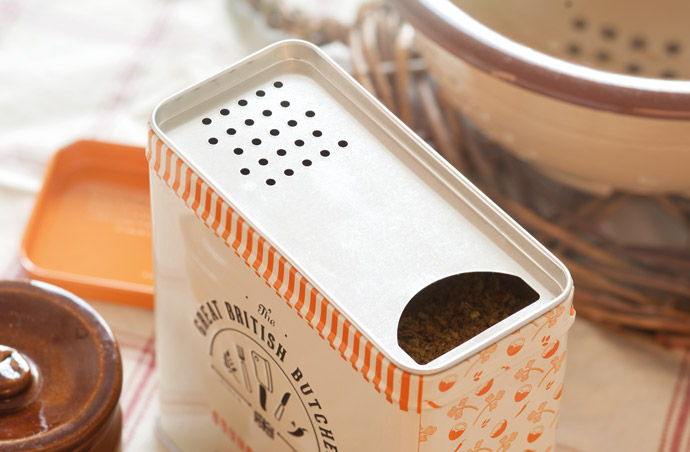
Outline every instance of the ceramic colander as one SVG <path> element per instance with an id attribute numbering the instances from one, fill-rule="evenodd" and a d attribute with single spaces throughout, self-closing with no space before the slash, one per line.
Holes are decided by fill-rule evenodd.
<path id="1" fill-rule="evenodd" d="M 604 193 L 617 189 L 645 193 L 690 193 L 690 27 L 690 3 L 684 0 L 666 0 L 655 2 L 636 0 L 603 2 L 588 0 L 393 0 L 402 16 L 416 28 L 419 46 L 442 90 L 483 133 L 560 180 L 586 190 Z"/>

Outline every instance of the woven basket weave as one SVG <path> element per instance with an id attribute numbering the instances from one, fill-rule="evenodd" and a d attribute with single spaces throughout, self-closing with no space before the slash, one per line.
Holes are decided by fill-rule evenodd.
<path id="1" fill-rule="evenodd" d="M 403 23 L 388 4 L 377 2 L 363 5 L 354 24 L 348 27 L 332 19 L 312 20 L 304 13 L 292 11 L 276 0 L 245 0 L 255 9 L 264 15 L 269 26 L 282 29 L 318 45 L 338 40 L 350 49 L 355 78 L 403 121 L 431 144 L 434 148 L 563 261 L 572 273 L 576 285 L 575 302 L 579 314 L 619 332 L 643 335 L 663 345 L 690 348 L 690 242 L 690 199 L 676 196 L 643 196 L 621 193 L 601 198 L 564 186 L 550 179 L 479 134 L 454 108 L 427 71 L 427 64 L 415 49 L 414 31 L 410 25 Z M 620 243 L 613 234 L 607 234 L 601 225 L 630 207 L 645 203 L 648 210 L 660 213 L 686 236 L 685 244 L 676 248 L 644 247 Z"/>

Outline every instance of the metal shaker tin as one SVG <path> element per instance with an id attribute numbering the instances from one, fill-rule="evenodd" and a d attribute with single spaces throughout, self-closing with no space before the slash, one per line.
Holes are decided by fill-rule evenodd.
<path id="1" fill-rule="evenodd" d="M 553 450 L 562 389 L 568 329 L 574 320 L 572 279 L 563 265 L 313 45 L 298 41 L 287 41 L 271 46 L 220 73 L 165 100 L 153 112 L 147 152 L 151 176 L 161 437 L 173 450 L 302 451 L 458 451 Z M 397 326 L 402 313 L 415 294 L 448 276 L 474 272 L 491 272 L 517 276 L 538 294 L 538 300 L 429 363 L 419 365 L 397 342 Z"/>

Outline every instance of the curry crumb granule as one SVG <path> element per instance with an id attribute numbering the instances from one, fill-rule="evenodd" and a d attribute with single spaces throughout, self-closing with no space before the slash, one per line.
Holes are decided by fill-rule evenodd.
<path id="1" fill-rule="evenodd" d="M 520 278 L 512 275 L 489 272 L 472 272 L 448 277 L 428 286 L 412 298 L 401 315 L 398 327 L 398 343 L 418 364 L 425 364 L 437 358 L 537 300 L 540 296 Z"/>

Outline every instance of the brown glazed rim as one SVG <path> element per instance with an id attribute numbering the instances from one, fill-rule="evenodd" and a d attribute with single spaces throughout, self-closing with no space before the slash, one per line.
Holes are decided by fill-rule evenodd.
<path id="1" fill-rule="evenodd" d="M 79 421 L 57 426 L 47 432 L 26 438 L 18 438 L 7 443 L 17 450 L 43 450 L 51 452 L 97 452 L 114 450 L 119 441 L 121 425 L 121 413 L 119 407 L 119 398 L 122 386 L 122 362 L 117 342 L 111 330 L 104 320 L 90 305 L 71 293 L 51 284 L 33 280 L 0 280 L 0 290 L 23 292 L 38 299 L 42 298 L 77 317 L 86 320 L 89 332 L 100 347 L 101 353 L 99 383 L 98 389 L 91 395 L 91 401 L 84 411 L 78 414 Z M 0 450 L 3 450 L 3 444 L 0 440 Z M 99 449 L 91 449 L 96 444 Z M 50 390 L 43 387 L 44 392 Z"/>
<path id="2" fill-rule="evenodd" d="M 656 79 L 618 74 L 589 68 L 546 55 L 509 39 L 490 29 L 467 14 L 449 0 L 392 0 L 403 19 L 409 22 L 420 32 L 457 57 L 493 76 L 531 91 L 570 103 L 590 108 L 629 115 L 665 119 L 690 120 L 690 81 Z"/>

